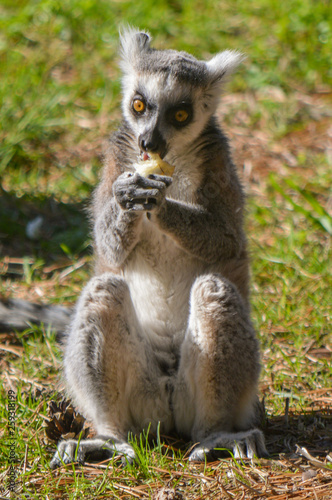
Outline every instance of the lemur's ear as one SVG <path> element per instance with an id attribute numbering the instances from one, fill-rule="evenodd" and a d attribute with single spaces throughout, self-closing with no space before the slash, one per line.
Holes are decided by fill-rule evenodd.
<path id="1" fill-rule="evenodd" d="M 121 67 L 125 73 L 128 66 L 132 67 L 136 65 L 138 61 L 141 54 L 148 51 L 150 47 L 151 36 L 147 32 L 141 31 L 136 28 L 129 26 L 125 26 L 119 30 L 121 53 L 122 60 Z"/>
<path id="2" fill-rule="evenodd" d="M 218 103 L 223 85 L 229 76 L 245 58 L 241 53 L 235 51 L 227 50 L 217 54 L 210 60 L 205 63 L 208 71 L 208 81 L 206 86 L 204 95 L 205 107 L 213 111 Z"/>
<path id="3" fill-rule="evenodd" d="M 218 84 L 222 84 L 222 83 L 236 68 L 245 58 L 244 55 L 235 51 L 227 50 L 217 54 L 210 60 L 206 62 L 206 63 L 210 78 L 210 84 L 218 86 Z"/>

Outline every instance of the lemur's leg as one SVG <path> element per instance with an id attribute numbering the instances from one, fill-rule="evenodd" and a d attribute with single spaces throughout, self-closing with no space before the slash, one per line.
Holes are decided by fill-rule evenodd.
<path id="1" fill-rule="evenodd" d="M 241 456 L 266 455 L 263 435 L 260 430 L 254 428 L 255 422 L 255 410 L 257 383 L 259 374 L 259 350 L 256 337 L 250 322 L 248 311 L 235 286 L 217 274 L 201 276 L 194 283 L 191 294 L 191 308 L 188 329 L 182 347 L 178 377 L 173 396 L 173 403 L 176 428 L 191 437 L 194 442 L 199 443 L 190 454 L 190 460 L 201 460 L 215 448 L 226 448 Z"/>
<path id="2" fill-rule="evenodd" d="M 105 274 L 94 278 L 89 282 L 79 299 L 65 348 L 64 365 L 68 391 L 77 409 L 93 423 L 97 433 L 97 438 L 80 441 L 78 447 L 76 441 L 62 441 L 51 463 L 52 468 L 61 465 L 61 458 L 66 464 L 76 459 L 83 462 L 86 454 L 106 449 L 111 457 L 115 453 L 123 454 L 126 461 L 132 461 L 134 457 L 134 450 L 127 442 L 128 432 L 135 432 L 147 427 L 151 421 L 152 427 L 157 425 L 158 421 L 164 421 L 166 427 L 171 416 L 169 405 L 169 388 L 168 379 L 161 374 L 148 341 L 143 337 L 132 303 L 128 286 L 122 278 L 112 274 Z"/>

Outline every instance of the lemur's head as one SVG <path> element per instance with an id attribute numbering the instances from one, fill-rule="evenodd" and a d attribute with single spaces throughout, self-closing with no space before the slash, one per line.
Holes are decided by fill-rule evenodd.
<path id="1" fill-rule="evenodd" d="M 127 28 L 120 33 L 123 79 L 123 109 L 124 117 L 130 125 L 137 137 L 139 147 L 141 151 L 159 153 L 163 158 L 169 151 L 178 152 L 189 143 L 193 142 L 204 128 L 211 116 L 216 110 L 223 82 L 242 60 L 242 55 L 236 52 L 227 50 L 216 55 L 209 61 L 198 60 L 186 52 L 180 52 L 173 50 L 157 50 L 150 47 L 150 34 L 131 28 Z"/>

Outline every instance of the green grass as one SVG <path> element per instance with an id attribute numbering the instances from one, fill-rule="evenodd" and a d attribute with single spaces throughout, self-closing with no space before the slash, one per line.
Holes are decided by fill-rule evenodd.
<path id="1" fill-rule="evenodd" d="M 86 0 L 2 0 L 0 7 L 0 272 L 0 294 L 48 302 L 73 304 L 91 271 L 92 262 L 87 207 L 91 191 L 96 184 L 106 138 L 120 120 L 120 76 L 118 68 L 118 28 L 121 23 L 129 23 L 151 31 L 156 46 L 186 50 L 201 58 L 227 48 L 238 49 L 248 57 L 227 88 L 220 115 L 231 141 L 248 195 L 247 226 L 252 259 L 252 309 L 254 322 L 261 339 L 263 362 L 261 388 L 268 416 L 267 439 L 273 460 L 252 465 L 231 459 L 217 464 L 192 465 L 186 460 L 188 447 L 166 438 L 148 440 L 143 436 L 134 443 L 139 459 L 134 467 L 121 468 L 116 461 L 97 467 L 67 467 L 55 472 L 48 468 L 54 448 L 46 442 L 43 425 L 48 403 L 60 390 L 61 353 L 53 333 L 33 326 L 23 334 L 0 334 L 0 368 L 4 376 L 0 391 L 1 453 L 8 458 L 9 448 L 7 392 L 11 387 L 17 396 L 15 443 L 18 498 L 148 498 L 165 484 L 192 498 L 208 498 L 231 492 L 235 499 L 255 498 L 252 487 L 267 498 L 282 492 L 272 479 L 284 473 L 299 496 L 304 492 L 301 476 L 309 462 L 292 458 L 296 443 L 301 444 L 323 459 L 331 421 L 328 411 L 331 383 L 331 207 L 332 170 L 330 120 L 332 113 L 332 14 L 329 2 L 308 0 L 267 1 L 164 0 L 160 1 Z M 44 222 L 39 240 L 26 238 L 26 225 L 41 214 Z M 0 470 L 0 495 L 4 495 L 8 479 L 8 462 L 3 459 Z M 330 472 L 321 469 L 318 481 L 322 493 L 331 486 Z M 290 412 L 287 426 L 284 415 L 287 398 Z M 284 461 L 280 452 L 288 454 Z"/>

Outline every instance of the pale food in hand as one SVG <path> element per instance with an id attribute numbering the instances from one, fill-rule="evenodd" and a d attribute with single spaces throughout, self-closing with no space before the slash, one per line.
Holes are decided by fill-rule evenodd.
<path id="1" fill-rule="evenodd" d="M 168 176 L 172 176 L 174 171 L 175 167 L 161 159 L 159 155 L 155 153 L 149 153 L 149 159 L 140 161 L 134 165 L 135 169 L 141 176 L 146 177 L 152 174 L 163 175 Z"/>

